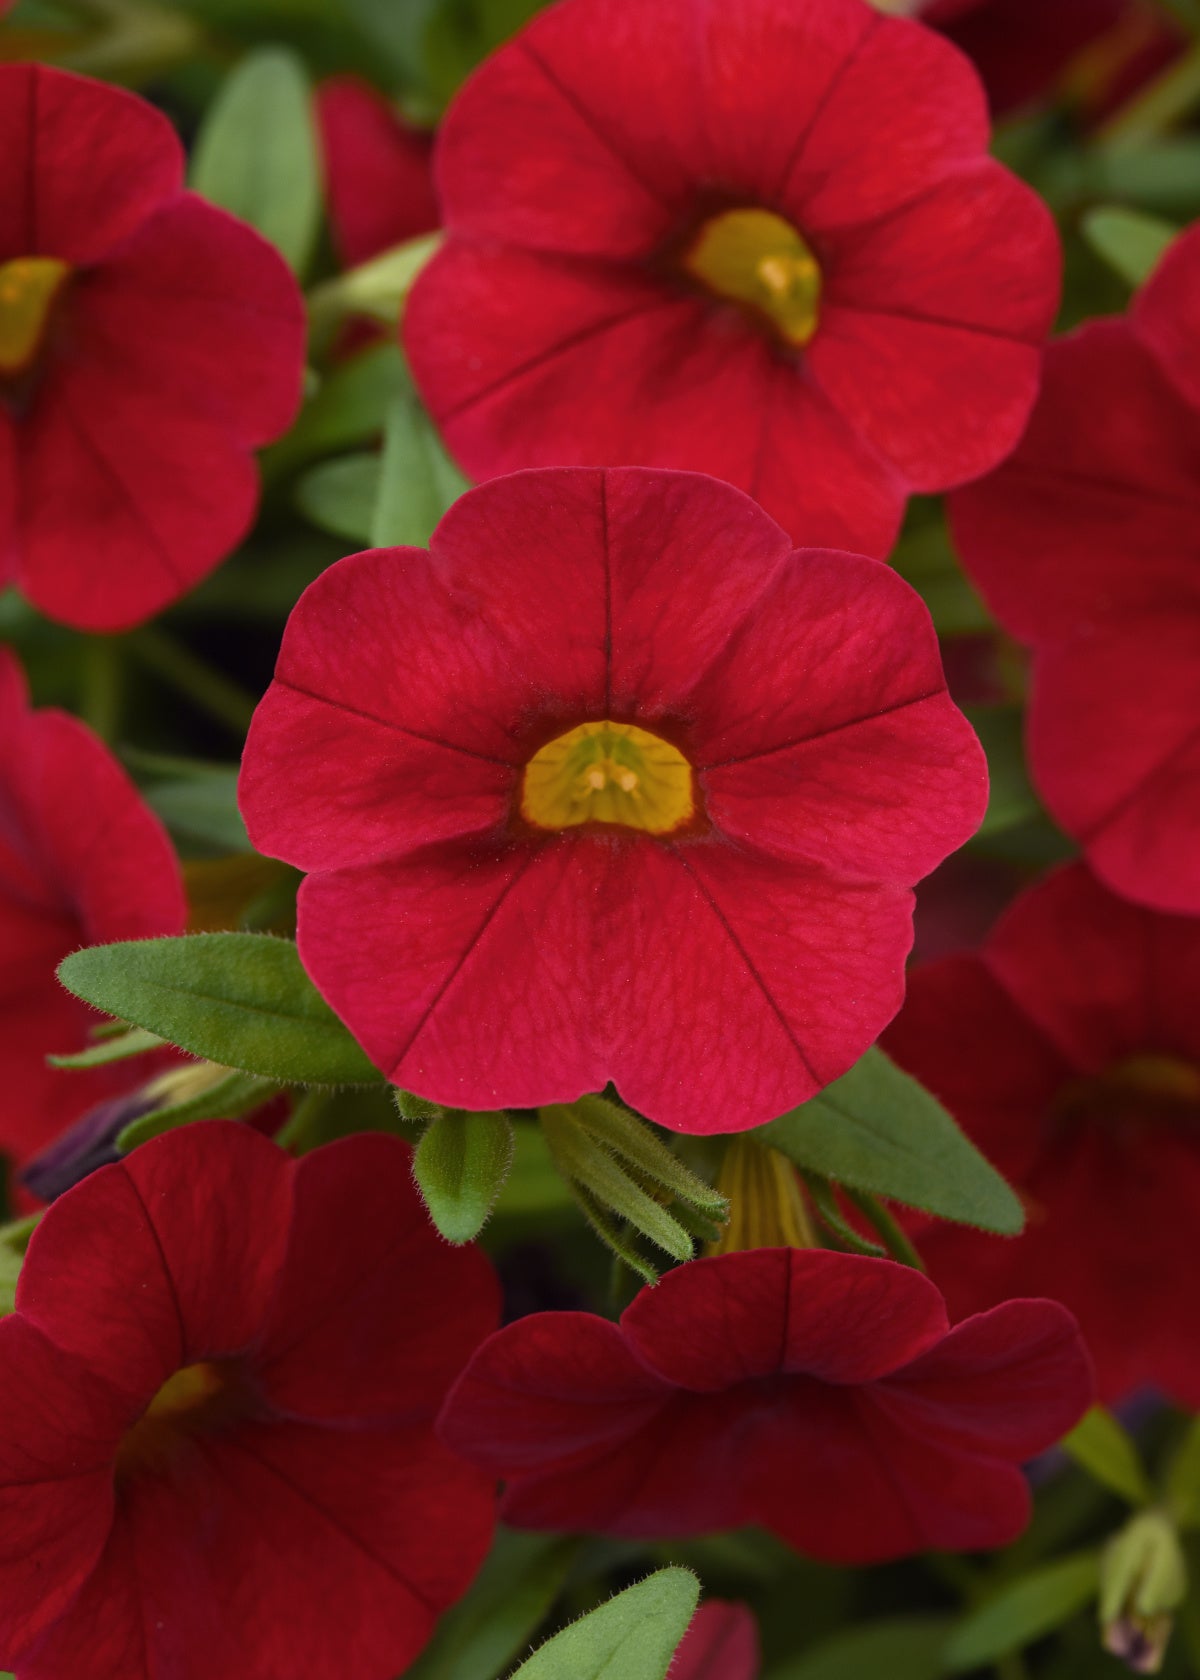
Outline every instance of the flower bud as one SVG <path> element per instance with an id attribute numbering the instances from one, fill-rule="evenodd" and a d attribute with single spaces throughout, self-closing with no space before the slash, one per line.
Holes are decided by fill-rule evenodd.
<path id="1" fill-rule="evenodd" d="M 1134 1673 L 1151 1674 L 1160 1671 L 1173 1625 L 1173 1613 L 1187 1593 L 1187 1569 L 1176 1528 L 1167 1513 L 1157 1508 L 1138 1513 L 1106 1546 L 1102 1561 L 1099 1611 L 1104 1648 L 1123 1661 Z"/>

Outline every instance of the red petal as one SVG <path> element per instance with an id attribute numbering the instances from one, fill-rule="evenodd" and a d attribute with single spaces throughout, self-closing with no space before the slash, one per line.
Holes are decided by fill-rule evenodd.
<path id="1" fill-rule="evenodd" d="M 412 1183 L 410 1151 L 395 1138 L 363 1134 L 335 1144 L 303 1159 L 295 1171 L 295 1208 L 287 1259 L 260 1336 L 255 1372 L 272 1404 L 290 1415 L 315 1420 L 386 1420 L 390 1425 L 431 1420 L 448 1388 L 480 1341 L 496 1326 L 499 1314 L 498 1288 L 489 1262 L 478 1248 L 450 1248 L 433 1229 Z M 340 1233 L 335 1248 L 326 1239 L 333 1229 Z"/>
<path id="2" fill-rule="evenodd" d="M 1112 616 L 1195 596 L 1191 577 L 1200 561 L 1200 448 L 1191 411 L 1178 400 L 1155 365 L 1121 321 L 1096 321 L 1050 347 L 1046 355 L 1042 393 L 1022 443 L 1007 463 L 984 481 L 956 493 L 951 503 L 954 534 L 967 568 L 1006 627 L 1026 641 L 1050 642 Z"/>
<path id="3" fill-rule="evenodd" d="M 1200 915 L 1200 664 L 1196 657 L 1200 604 L 1198 595 L 1191 610 L 1123 618 L 1043 654 L 1037 664 L 1029 727 L 1030 768 L 1050 810 L 1066 830 L 1081 841 L 1091 866 L 1115 891 L 1155 908 Z"/>
<path id="4" fill-rule="evenodd" d="M 891 1262 L 816 1250 L 765 1249 L 703 1259 L 668 1273 L 653 1290 L 643 1290 L 622 1317 L 621 1327 L 633 1351 L 667 1382 L 698 1392 L 712 1392 L 779 1374 L 813 1377 L 832 1384 L 857 1384 L 873 1381 L 923 1353 L 947 1332 L 947 1319 L 940 1294 L 922 1274 Z"/>
<path id="5" fill-rule="evenodd" d="M 1200 229 L 1193 227 L 1176 238 L 1134 301 L 1129 322 L 1134 332 L 1156 357 L 1163 372 L 1189 404 L 1200 408 Z"/>
<path id="6" fill-rule="evenodd" d="M 710 1599 L 700 1606 L 676 1654 L 670 1672 L 671 1680 L 758 1680 L 761 1658 L 757 1622 L 748 1607 L 743 1604 Z"/>
<path id="7" fill-rule="evenodd" d="M 388 248 L 437 228 L 440 218 L 433 182 L 430 137 L 405 127 L 391 103 L 364 79 L 353 75 L 339 75 L 324 80 L 316 90 L 315 105 L 323 151 L 332 230 L 343 267 L 356 266 Z"/>
<path id="8" fill-rule="evenodd" d="M 5 161 L 3 196 L 0 200 L 0 224 L 6 229 L 4 256 L 51 255 L 80 266 L 100 261 L 182 186 L 183 150 L 170 122 L 148 102 L 120 89 L 41 64 L 0 65 L 0 155 Z"/>

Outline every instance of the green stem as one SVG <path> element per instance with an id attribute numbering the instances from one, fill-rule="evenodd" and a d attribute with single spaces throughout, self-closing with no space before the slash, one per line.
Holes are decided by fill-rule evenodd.
<path id="1" fill-rule="evenodd" d="M 1122 109 L 1101 129 L 1100 140 L 1107 151 L 1129 151 L 1146 141 L 1160 137 L 1189 114 L 1200 101 L 1200 41 L 1198 41 Z"/>
<path id="2" fill-rule="evenodd" d="M 99 738 L 110 745 L 115 742 L 120 728 L 122 708 L 123 675 L 119 642 L 114 637 L 90 637 L 83 645 L 81 664 L 81 695 L 80 708 L 84 720 Z"/>
<path id="3" fill-rule="evenodd" d="M 869 1221 L 880 1237 L 892 1258 L 900 1263 L 924 1272 L 925 1267 L 917 1251 L 894 1218 L 877 1198 L 868 1193 L 843 1186 L 848 1197 Z"/>
<path id="4" fill-rule="evenodd" d="M 174 636 L 157 625 L 146 625 L 128 637 L 129 649 L 145 668 L 192 702 L 196 707 L 240 737 L 245 735 L 256 706 L 255 697 L 237 682 L 209 666 Z"/>

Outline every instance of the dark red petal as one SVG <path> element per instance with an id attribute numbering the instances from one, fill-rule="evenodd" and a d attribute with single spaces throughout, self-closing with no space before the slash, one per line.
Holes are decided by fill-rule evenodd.
<path id="1" fill-rule="evenodd" d="M 484 1469 L 509 1479 L 591 1458 L 618 1448 L 658 1415 L 670 1397 L 670 1387 L 637 1360 L 617 1326 L 586 1312 L 534 1313 L 499 1331 L 481 1346 L 450 1393 L 439 1420 L 438 1433 L 449 1446 Z"/>
<path id="2" fill-rule="evenodd" d="M 670 1680 L 757 1680 L 760 1672 L 760 1648 L 757 1623 L 748 1606 L 711 1598 L 701 1605 L 677 1651 L 670 1670 Z"/>
<path id="3" fill-rule="evenodd" d="M 1192 227 L 1179 236 L 1172 244 L 1151 277 L 1134 300 L 1130 316 L 1133 332 L 1154 353 L 1164 374 L 1193 407 L 1200 407 L 1200 228 Z"/>
<path id="4" fill-rule="evenodd" d="M 0 224 L 5 230 L 0 259 L 49 254 L 80 266 L 100 261 L 182 186 L 183 150 L 169 120 L 145 100 L 110 85 L 38 64 L 0 65 L 0 155 L 5 161 L 3 186 L 0 190 Z"/>
<path id="5" fill-rule="evenodd" d="M 1145 978 L 1155 920 L 1149 913 L 1110 894 L 1082 864 L 1070 864 L 1052 873 L 1018 900 L 997 925 L 985 948 L 984 959 L 990 971 L 1063 1057 L 1082 1072 L 1101 1071 L 1124 1056 L 1144 1050 L 1149 1022 Z"/>
<path id="6" fill-rule="evenodd" d="M 1042 393 L 1021 444 L 1006 464 L 983 481 L 958 492 L 950 502 L 955 538 L 969 572 L 1007 628 L 1028 642 L 1053 642 L 1112 616 L 1197 599 L 1193 576 L 1200 561 L 1200 449 L 1193 417 L 1122 321 L 1096 321 L 1048 348 Z"/>
<path id="7" fill-rule="evenodd" d="M 1094 1387 L 1091 1370 L 1075 1318 L 1054 1300 L 1010 1300 L 990 1311 L 962 1322 L 935 1347 L 879 1385 L 894 1417 L 901 1411 L 915 1425 L 944 1442 L 985 1457 L 1024 1461 L 1047 1449 L 1072 1427 L 1091 1403 Z"/>
<path id="8" fill-rule="evenodd" d="M 664 1380 L 693 1391 L 714 1391 L 782 1373 L 846 1385 L 870 1382 L 910 1362 L 944 1335 L 948 1325 L 941 1295 L 922 1274 L 891 1262 L 816 1250 L 762 1249 L 703 1259 L 668 1273 L 653 1290 L 643 1290 L 622 1317 L 621 1327 L 634 1353 Z"/>
<path id="9" fill-rule="evenodd" d="M 1037 662 L 1029 726 L 1030 765 L 1037 785 L 1053 815 L 1083 846 L 1091 866 L 1116 892 L 1157 909 L 1200 915 L 1200 662 L 1196 658 L 1200 593 L 1192 609 L 1124 617 L 1042 653 Z"/>
<path id="10" fill-rule="evenodd" d="M 167 1377 L 180 1366 L 241 1351 L 255 1338 L 279 1278 L 291 1215 L 291 1167 L 287 1156 L 247 1126 L 217 1121 L 182 1128 L 138 1149 L 126 1160 L 89 1176 L 50 1207 L 36 1231 L 18 1284 L 18 1308 L 61 1346 L 79 1355 L 116 1387 L 148 1402 Z"/>
<path id="11" fill-rule="evenodd" d="M 0 1392 L 0 1655 L 15 1665 L 31 1640 L 60 1614 L 94 1566 L 104 1546 L 113 1518 L 112 1465 L 125 1414 L 121 1398 L 99 1377 L 51 1342 L 19 1312 L 0 1323 L 0 1353 L 6 1378 Z"/>
<path id="12" fill-rule="evenodd" d="M 389 101 L 361 77 L 347 74 L 327 78 L 316 89 L 315 106 L 324 158 L 329 212 L 334 239 L 343 267 L 356 266 L 388 248 L 437 228 L 440 216 L 432 181 L 431 138 L 406 127 Z"/>
<path id="13" fill-rule="evenodd" d="M 435 1232 L 412 1182 L 410 1152 L 397 1138 L 363 1133 L 304 1157 L 295 1172 L 295 1206 L 289 1250 L 271 1306 L 260 1331 L 255 1374 L 272 1404 L 288 1414 L 314 1420 L 382 1420 L 395 1425 L 431 1420 L 448 1388 L 480 1341 L 495 1328 L 499 1315 L 498 1287 L 488 1259 L 475 1247 L 451 1248 Z M 340 1233 L 336 1246 L 327 1241 L 330 1230 Z"/>

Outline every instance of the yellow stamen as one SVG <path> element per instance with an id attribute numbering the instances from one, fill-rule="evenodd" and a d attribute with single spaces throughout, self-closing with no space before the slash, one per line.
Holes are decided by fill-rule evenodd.
<path id="1" fill-rule="evenodd" d="M 43 344 L 53 305 L 70 273 L 69 265 L 59 259 L 47 257 L 23 257 L 0 264 L 0 377 L 20 375 L 31 367 Z"/>
<path id="2" fill-rule="evenodd" d="M 682 260 L 685 270 L 716 295 L 751 306 L 763 316 L 786 343 L 798 347 L 807 344 L 817 329 L 822 276 L 818 262 L 804 239 L 788 221 L 770 211 L 755 208 L 726 211 L 705 222 Z"/>
<path id="3" fill-rule="evenodd" d="M 622 825 L 653 834 L 667 834 L 686 824 L 696 813 L 692 768 L 681 752 L 666 740 L 635 725 L 605 721 L 582 724 L 547 743 L 531 758 L 524 772 L 520 812 L 527 822 L 540 829 L 559 830 L 591 822 Z"/>
<path id="4" fill-rule="evenodd" d="M 766 1247 L 817 1247 L 816 1236 L 795 1166 L 776 1149 L 759 1142 L 747 1133 L 729 1139 L 717 1180 L 717 1189 L 728 1198 L 730 1206 L 729 1221 L 719 1238 L 705 1249 L 712 1255 Z"/>
<path id="5" fill-rule="evenodd" d="M 116 1464 L 119 1477 L 163 1469 L 188 1439 L 203 1434 L 212 1434 L 252 1414 L 253 1404 L 244 1378 L 233 1363 L 196 1362 L 178 1369 L 161 1387 L 142 1415 L 127 1431 L 118 1448 Z"/>
<path id="6" fill-rule="evenodd" d="M 197 1410 L 219 1393 L 224 1384 L 220 1371 L 213 1364 L 198 1363 L 183 1367 L 172 1375 L 154 1397 L 144 1416 L 148 1419 L 160 1420 L 179 1417 Z"/>

